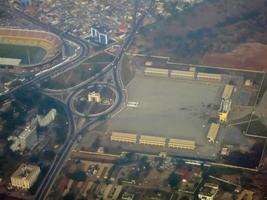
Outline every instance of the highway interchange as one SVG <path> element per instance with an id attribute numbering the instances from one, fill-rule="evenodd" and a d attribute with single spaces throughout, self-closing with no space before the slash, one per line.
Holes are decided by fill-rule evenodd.
<path id="1" fill-rule="evenodd" d="M 72 92 L 68 96 L 65 102 L 58 101 L 63 106 L 67 115 L 68 123 L 69 124 L 67 138 L 65 142 L 56 155 L 46 175 L 39 186 L 35 195 L 35 200 L 41 200 L 46 199 L 52 186 L 70 154 L 77 140 L 85 130 L 102 122 L 105 117 L 107 117 L 119 108 L 124 99 L 123 88 L 123 84 L 121 80 L 118 66 L 124 54 L 130 46 L 136 33 L 142 24 L 143 21 L 147 14 L 149 14 L 154 4 L 154 0 L 151 0 L 150 7 L 138 18 L 136 20 L 131 31 L 121 46 L 119 51 L 112 62 L 99 73 L 93 77 L 91 77 L 84 83 L 70 89 L 63 90 L 63 92 Z M 80 130 L 76 130 L 76 126 L 71 108 L 73 98 L 77 93 L 90 84 L 94 82 L 112 69 L 112 71 L 115 87 L 118 93 L 118 99 L 116 102 L 115 106 L 106 113 L 104 117 L 98 117 L 90 119 Z M 79 38 L 67 33 L 62 34 L 61 31 L 41 22 L 19 10 L 12 8 L 12 13 L 14 13 L 20 17 L 25 19 L 36 25 L 52 32 L 60 36 L 65 41 L 76 44 L 77 48 L 73 57 L 64 61 L 56 66 L 51 68 L 51 70 L 46 71 L 35 76 L 30 80 L 26 82 L 22 85 L 10 90 L 5 94 L 8 95 L 23 87 L 37 84 L 50 77 L 61 74 L 70 69 L 79 66 L 88 57 L 90 48 L 86 42 Z M 55 90 L 47 92 L 48 96 L 60 91 Z"/>

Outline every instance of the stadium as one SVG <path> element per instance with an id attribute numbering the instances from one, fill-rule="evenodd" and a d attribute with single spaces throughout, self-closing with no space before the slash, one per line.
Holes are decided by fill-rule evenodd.
<path id="1" fill-rule="evenodd" d="M 54 34 L 48 32 L 36 30 L 13 29 L 7 28 L 0 28 L 0 65 L 2 69 L 5 69 L 10 71 L 14 71 L 30 69 L 31 70 L 35 67 L 50 63 L 55 59 L 61 55 L 63 42 L 62 42 L 61 38 Z"/>

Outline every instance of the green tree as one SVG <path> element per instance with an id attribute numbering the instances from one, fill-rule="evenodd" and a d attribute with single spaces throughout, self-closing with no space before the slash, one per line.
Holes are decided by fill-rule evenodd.
<path id="1" fill-rule="evenodd" d="M 174 172 L 172 172 L 169 177 L 169 181 L 168 179 L 169 184 L 172 189 L 177 189 L 179 184 L 181 181 L 181 176 L 177 174 Z"/>

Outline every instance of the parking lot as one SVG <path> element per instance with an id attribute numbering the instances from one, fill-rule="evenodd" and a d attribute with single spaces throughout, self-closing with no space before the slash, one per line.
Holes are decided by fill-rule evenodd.
<path id="1" fill-rule="evenodd" d="M 127 90 L 128 92 L 128 102 L 137 102 L 140 104 L 135 108 L 131 108 L 127 107 L 115 116 L 110 123 L 109 131 L 121 131 L 140 134 L 157 136 L 161 136 L 169 138 L 187 139 L 194 140 L 198 143 L 206 143 L 206 135 L 209 127 L 208 123 L 208 119 L 213 116 L 216 116 L 217 110 L 214 106 L 220 104 L 220 97 L 224 86 L 217 84 L 204 82 L 184 80 L 177 80 L 165 78 L 153 77 L 146 77 L 141 74 L 137 74 L 135 78 L 130 83 Z"/>

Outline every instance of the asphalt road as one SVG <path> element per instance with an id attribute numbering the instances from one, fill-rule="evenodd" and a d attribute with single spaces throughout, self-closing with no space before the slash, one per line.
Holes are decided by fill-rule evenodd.
<path id="1" fill-rule="evenodd" d="M 4 95 L 6 95 L 10 94 L 18 90 L 23 87 L 38 83 L 39 82 L 50 77 L 51 76 L 56 74 L 65 72 L 68 68 L 79 65 L 88 55 L 89 53 L 89 48 L 86 42 L 80 38 L 67 33 L 63 34 L 62 33 L 61 31 L 55 28 L 50 25 L 45 24 L 30 16 L 29 16 L 21 11 L 13 8 L 11 8 L 12 13 L 31 22 L 32 23 L 43 28 L 43 29 L 48 30 L 61 37 L 62 40 L 67 40 L 72 42 L 76 44 L 79 48 L 79 50 L 76 56 L 72 59 L 56 68 L 34 77 L 34 78 L 17 87 L 10 90 Z"/>
<path id="2" fill-rule="evenodd" d="M 83 128 L 78 131 L 75 130 L 75 125 L 74 121 L 73 116 L 70 110 L 71 101 L 73 96 L 76 92 L 67 98 L 67 106 L 68 107 L 64 106 L 67 116 L 69 123 L 68 137 L 66 141 L 60 150 L 56 155 L 54 160 L 50 168 L 38 189 L 35 195 L 35 200 L 42 200 L 46 198 L 51 188 L 63 166 L 78 138 L 82 132 L 91 126 L 101 122 L 103 118 L 95 118 L 90 120 Z M 151 4 L 149 9 L 143 13 L 143 14 L 136 22 L 134 27 L 129 35 L 124 42 L 119 52 L 110 66 L 110 69 L 113 69 L 113 72 L 115 83 L 116 88 L 119 94 L 119 100 L 116 106 L 110 112 L 105 115 L 108 116 L 118 108 L 123 98 L 122 89 L 123 85 L 119 75 L 117 66 L 126 50 L 128 49 L 132 42 L 135 35 L 142 23 L 147 14 L 149 13 L 153 6 L 155 0 L 151 0 Z M 60 67 L 43 74 L 29 81 L 23 85 L 8 92 L 11 93 L 20 88 L 29 85 L 39 82 L 57 73 L 63 73 L 65 69 L 66 69 L 80 62 L 84 58 L 88 55 L 89 51 L 88 46 L 84 43 L 82 39 L 73 36 L 69 34 L 64 34 L 64 39 L 69 40 L 77 44 L 80 48 L 79 54 L 74 59 Z M 57 35 L 61 35 L 60 31 L 48 25 L 42 23 L 18 10 L 14 10 L 14 13 L 23 18 L 37 25 L 49 30 Z M 83 88 L 76 88 L 77 92 Z"/>

